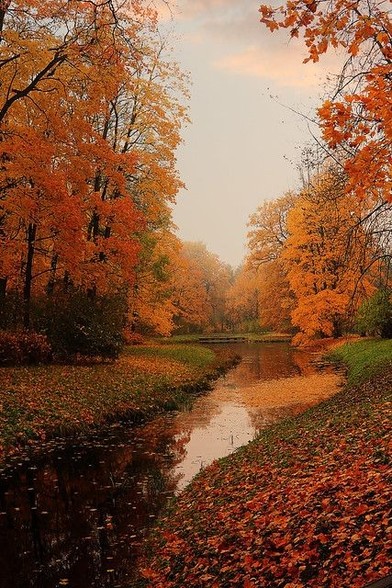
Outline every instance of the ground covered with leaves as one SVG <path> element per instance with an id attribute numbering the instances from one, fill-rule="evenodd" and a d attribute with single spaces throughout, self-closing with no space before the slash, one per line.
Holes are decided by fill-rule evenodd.
<path id="1" fill-rule="evenodd" d="M 369 582 L 392 573 L 392 508 L 391 497 L 392 479 L 391 444 L 392 414 L 392 355 L 383 342 L 366 342 L 345 347 L 340 355 L 349 365 L 349 385 L 335 396 L 297 417 L 265 430 L 258 439 L 229 457 L 213 463 L 183 492 L 162 520 L 149 546 L 150 554 L 144 565 L 142 585 L 158 588 L 179 588 L 184 586 L 216 588 L 240 587 L 297 588 L 304 587 L 361 588 Z M 383 354 L 383 364 L 379 360 L 376 345 Z M 377 371 L 371 368 L 377 362 Z"/>
<path id="2" fill-rule="evenodd" d="M 192 345 L 144 345 L 136 347 L 129 347 L 117 361 L 106 363 L 91 363 L 87 365 L 44 365 L 0 368 L 0 463 L 9 455 L 19 451 L 28 445 L 40 443 L 55 436 L 64 436 L 86 430 L 122 417 L 137 420 L 150 417 L 160 411 L 178 407 L 189 399 L 189 393 L 207 388 L 210 380 L 228 366 L 233 359 L 229 351 L 218 356 L 208 348 Z"/>

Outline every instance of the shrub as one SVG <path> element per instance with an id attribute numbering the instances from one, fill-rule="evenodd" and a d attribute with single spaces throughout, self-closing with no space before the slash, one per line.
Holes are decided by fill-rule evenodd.
<path id="1" fill-rule="evenodd" d="M 51 360 L 52 350 L 47 338 L 43 335 L 35 332 L 20 331 L 16 332 L 0 331 L 0 365 L 7 365 L 42 363 L 46 363 Z"/>
<path id="2" fill-rule="evenodd" d="M 52 354 L 52 349 L 47 337 L 43 334 L 32 332 L 21 332 L 18 337 L 19 339 L 22 356 L 22 361 L 25 363 L 47 363 L 51 360 Z"/>
<path id="3" fill-rule="evenodd" d="M 371 298 L 362 304 L 358 311 L 356 319 L 356 327 L 359 333 L 365 335 L 365 334 L 374 336 L 378 335 L 384 338 L 388 338 L 392 337 L 392 312 L 391 293 L 388 289 L 382 288 L 375 293 Z"/>
<path id="4" fill-rule="evenodd" d="M 137 333 L 129 331 L 129 329 L 125 329 L 123 333 L 123 337 L 125 344 L 130 345 L 143 345 L 145 341 L 143 336 L 139 333 Z"/>
<path id="5" fill-rule="evenodd" d="M 58 293 L 52 296 L 49 300 L 43 301 L 40 310 L 37 306 L 37 324 L 39 324 L 39 330 L 46 333 L 54 352 L 59 356 L 66 357 L 78 355 L 114 358 L 118 356 L 123 344 L 122 332 L 126 307 L 124 297 L 119 295 L 90 297 L 84 292 L 80 290 L 75 290 L 69 293 Z"/>

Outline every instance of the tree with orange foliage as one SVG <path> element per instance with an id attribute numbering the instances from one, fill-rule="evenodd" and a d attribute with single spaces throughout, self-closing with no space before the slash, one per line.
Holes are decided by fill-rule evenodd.
<path id="1" fill-rule="evenodd" d="M 343 50 L 348 57 L 339 80 L 338 86 L 332 98 L 326 101 L 318 111 L 324 138 L 330 148 L 344 153 L 344 167 L 348 177 L 345 190 L 354 192 L 360 200 L 373 194 L 375 200 L 392 201 L 392 115 L 392 42 L 391 3 L 381 0 L 290 0 L 278 7 L 264 5 L 260 7 L 261 21 L 272 31 L 282 28 L 288 29 L 292 38 L 303 36 L 308 52 L 307 61 L 316 61 L 332 47 Z"/>
<path id="2" fill-rule="evenodd" d="M 201 331 L 205 329 L 211 318 L 211 309 L 209 301 L 208 294 L 205 284 L 203 271 L 198 262 L 194 260 L 188 252 L 188 245 L 186 242 L 181 244 L 173 270 L 172 281 L 173 294 L 172 298 L 175 309 L 174 317 L 175 328 L 187 331 Z"/>
<path id="3" fill-rule="evenodd" d="M 295 194 L 290 192 L 282 197 L 272 201 L 263 203 L 250 218 L 249 223 L 248 243 L 249 253 L 247 257 L 247 266 L 256 272 L 256 276 L 258 296 L 258 316 L 260 327 L 276 330 L 286 330 L 291 328 L 290 314 L 293 304 L 293 299 L 290 293 L 286 267 L 282 259 L 282 255 L 288 235 L 287 222 L 287 217 L 296 200 Z"/>
<path id="4" fill-rule="evenodd" d="M 259 282 L 257 270 L 246 266 L 242 266 L 234 273 L 233 282 L 226 294 L 226 307 L 227 321 L 230 325 L 233 331 L 244 332 L 253 332 L 258 330 L 259 324 Z"/>
<path id="5" fill-rule="evenodd" d="M 183 242 L 173 276 L 173 299 L 176 309 L 176 322 L 177 326 L 188 331 L 205 331 L 216 332 L 224 330 L 226 323 L 226 294 L 231 284 L 232 274 L 231 268 L 220 260 L 218 256 L 210 252 L 202 242 Z"/>
<path id="6" fill-rule="evenodd" d="M 177 272 L 179 252 L 181 245 L 177 237 L 167 228 L 162 228 L 149 233 L 144 232 L 140 237 L 141 248 L 138 261 L 135 267 L 135 281 L 128 293 L 128 314 L 127 321 L 128 327 L 132 332 L 153 333 L 166 336 L 170 335 L 174 327 L 174 318 L 177 313 L 174 294 L 173 277 Z"/>
<path id="7" fill-rule="evenodd" d="M 156 15 L 147 3 L 137 0 L 126 2 L 83 2 L 58 0 L 38 2 L 19 0 L 13 3 L 2 2 L 0 6 L 2 85 L 0 89 L 1 157 L 0 273 L 2 294 L 8 289 L 22 296 L 25 304 L 24 325 L 30 324 L 30 303 L 33 286 L 35 293 L 52 292 L 55 284 L 66 283 L 90 292 L 106 293 L 127 287 L 132 291 L 139 252 L 143 247 L 142 232 L 159 229 L 170 221 L 170 205 L 181 184 L 175 168 L 175 150 L 180 140 L 179 130 L 187 115 L 181 102 L 184 96 L 183 79 L 177 67 L 164 59 L 164 51 L 156 25 Z"/>
<path id="8" fill-rule="evenodd" d="M 363 277 L 363 270 L 371 254 L 371 245 L 360 223 L 362 217 L 366 212 L 366 204 L 359 204 L 354 195 L 345 193 L 346 179 L 344 174 L 331 167 L 312 179 L 312 183 L 303 190 L 288 215 L 287 225 L 289 234 L 283 255 L 286 266 L 290 288 L 295 296 L 295 307 L 291 314 L 293 324 L 299 328 L 300 332 L 296 337 L 297 343 L 302 343 L 314 337 L 325 336 L 339 336 L 347 325 L 349 317 L 366 294 L 374 290 L 368 275 Z"/>

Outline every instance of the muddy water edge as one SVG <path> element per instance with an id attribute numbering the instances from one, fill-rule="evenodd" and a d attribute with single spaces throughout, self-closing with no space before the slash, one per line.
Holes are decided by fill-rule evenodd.
<path id="1" fill-rule="evenodd" d="M 227 455 L 254 438 L 260 430 L 269 424 L 303 410 L 335 392 L 341 383 L 341 377 L 329 370 L 318 371 L 313 362 L 314 355 L 294 350 L 284 343 L 229 344 L 242 358 L 241 363 L 217 381 L 212 391 L 196 399 L 191 409 L 165 414 L 137 427 L 121 424 L 109 426 L 101 434 L 70 444 L 55 444 L 39 457 L 22 459 L 0 473 L 0 588 L 55 588 L 65 586 L 76 588 L 123 588 L 132 586 L 140 549 L 155 519 L 170 497 L 181 491 L 194 475 L 214 459 Z"/>

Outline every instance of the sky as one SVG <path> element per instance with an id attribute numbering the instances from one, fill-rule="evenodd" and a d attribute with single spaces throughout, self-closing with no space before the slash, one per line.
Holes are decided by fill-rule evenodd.
<path id="1" fill-rule="evenodd" d="M 178 151 L 178 171 L 187 188 L 179 194 L 172 218 L 178 228 L 178 236 L 184 241 L 201 241 L 223 261 L 237 268 L 245 256 L 248 217 L 266 200 L 276 198 L 299 186 L 298 166 L 302 150 L 311 140 L 311 133 L 318 135 L 317 127 L 306 117 L 312 118 L 324 92 L 325 80 L 337 68 L 334 56 L 316 64 L 302 64 L 305 53 L 299 41 L 289 39 L 285 32 L 271 34 L 259 21 L 259 0 L 178 0 L 175 7 L 172 3 L 171 12 L 161 3 L 161 22 L 173 31 L 174 57 L 184 71 L 190 72 L 191 82 L 190 118 L 192 122 L 183 132 L 183 143 Z"/>

